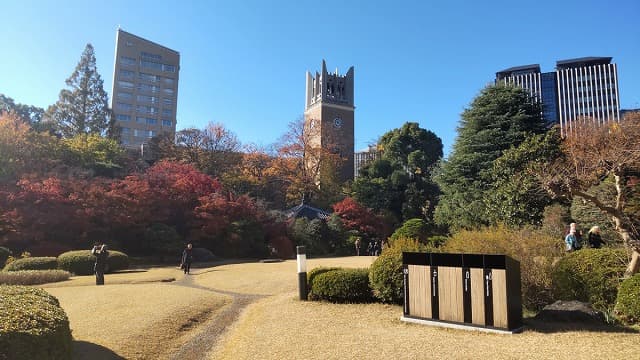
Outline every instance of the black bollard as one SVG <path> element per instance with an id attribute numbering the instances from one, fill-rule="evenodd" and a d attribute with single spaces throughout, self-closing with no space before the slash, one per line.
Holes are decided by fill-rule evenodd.
<path id="1" fill-rule="evenodd" d="M 297 249 L 297 264 L 298 274 L 299 290 L 299 294 L 300 300 L 308 300 L 307 278 L 306 265 L 306 255 L 304 246 L 297 246 L 296 251 Z"/>

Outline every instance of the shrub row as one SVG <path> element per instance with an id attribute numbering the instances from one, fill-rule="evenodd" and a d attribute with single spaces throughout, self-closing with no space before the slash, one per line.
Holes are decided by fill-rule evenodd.
<path id="1" fill-rule="evenodd" d="M 69 251 L 58 256 L 57 263 L 58 268 L 68 271 L 76 275 L 88 275 L 93 274 L 94 270 L 95 257 L 91 254 L 90 250 L 78 250 L 76 251 Z M 127 269 L 129 266 L 129 259 L 127 255 L 118 251 L 109 250 L 107 261 L 106 273 Z"/>
<path id="2" fill-rule="evenodd" d="M 340 268 L 336 269 L 325 269 L 326 271 L 316 272 L 311 281 L 311 292 L 315 300 L 324 300 L 336 303 L 356 303 L 371 302 L 373 299 L 371 288 L 369 286 L 369 273 L 368 269 L 345 269 Z"/>
<path id="3" fill-rule="evenodd" d="M 69 279 L 70 273 L 63 270 L 21 270 L 19 271 L 4 271 L 0 272 L 0 284 L 17 285 L 36 285 L 40 284 L 64 281 Z"/>
<path id="4" fill-rule="evenodd" d="M 624 322 L 631 324 L 640 323 L 640 274 L 637 274 L 625 280 L 619 286 L 615 309 L 616 315 Z"/>
<path id="5" fill-rule="evenodd" d="M 596 308 L 600 310 L 607 310 L 612 309 L 616 301 L 618 287 L 626 269 L 627 255 L 625 249 L 615 249 L 605 248 L 603 249 L 585 249 L 567 254 L 556 265 L 552 275 L 554 299 L 561 300 L 577 300 L 591 303 Z"/>
<path id="6" fill-rule="evenodd" d="M 62 254 L 57 257 L 30 257 L 18 259 L 8 264 L 3 270 L 7 271 L 36 270 L 50 270 L 59 269 L 68 271 L 76 275 L 89 275 L 93 273 L 93 268 L 95 261 L 95 257 L 91 254 L 90 250 L 78 250 L 76 251 L 70 251 Z M 107 259 L 106 273 L 127 269 L 129 266 L 129 259 L 127 255 L 118 251 L 109 251 L 109 255 Z"/>
<path id="7" fill-rule="evenodd" d="M 4 270 L 7 271 L 36 270 L 52 270 L 57 268 L 57 259 L 54 257 L 27 257 L 25 258 L 21 258 L 11 262 L 5 266 Z"/>
<path id="8" fill-rule="evenodd" d="M 0 359 L 24 360 L 31 359 L 71 359 L 72 345 L 72 337 L 67 316 L 56 298 L 39 288 L 19 286 L 0 285 Z"/>

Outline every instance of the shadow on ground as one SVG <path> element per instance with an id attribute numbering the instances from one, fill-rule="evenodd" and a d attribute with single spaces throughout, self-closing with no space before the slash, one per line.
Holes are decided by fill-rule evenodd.
<path id="1" fill-rule="evenodd" d="M 544 333 L 556 333 L 578 331 L 585 331 L 607 333 L 640 333 L 640 331 L 626 327 L 593 322 L 563 322 L 545 321 L 533 318 L 524 319 L 525 328 L 529 331 Z"/>
<path id="2" fill-rule="evenodd" d="M 103 346 L 96 344 L 88 342 L 82 341 L 73 341 L 73 360 L 123 360 L 127 358 L 121 356 L 109 349 Z"/>

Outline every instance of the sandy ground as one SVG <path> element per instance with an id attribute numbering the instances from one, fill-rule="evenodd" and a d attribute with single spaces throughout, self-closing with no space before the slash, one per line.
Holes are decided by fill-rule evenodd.
<path id="1" fill-rule="evenodd" d="M 45 289 L 58 298 L 69 317 L 74 337 L 74 359 L 367 359 L 395 358 L 408 359 L 635 359 L 640 351 L 640 335 L 613 328 L 599 329 L 569 329 L 528 321 L 528 328 L 523 334 L 501 335 L 429 327 L 401 322 L 402 307 L 382 304 L 360 304 L 342 305 L 298 300 L 296 260 L 275 263 L 241 263 L 194 269 L 191 276 L 184 276 L 175 268 L 162 268 L 107 275 L 105 287 L 95 287 L 93 277 L 75 277 L 67 282 L 45 285 Z M 368 267 L 373 261 L 372 257 L 308 259 L 307 270 L 320 266 Z"/>

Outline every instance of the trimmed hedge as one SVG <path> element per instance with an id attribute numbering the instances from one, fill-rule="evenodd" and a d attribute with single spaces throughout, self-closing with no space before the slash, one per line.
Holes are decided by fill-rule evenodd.
<path id="1" fill-rule="evenodd" d="M 91 250 L 77 250 L 75 251 L 69 251 L 58 256 L 57 261 L 58 268 L 64 270 L 68 271 L 76 275 L 92 275 L 94 270 L 95 256 L 91 254 Z M 107 267 L 106 272 L 108 273 L 120 270 L 128 269 L 129 265 L 129 259 L 127 255 L 119 251 L 109 250 L 109 255 L 107 259 Z"/>
<path id="2" fill-rule="evenodd" d="M 39 359 L 71 359 L 72 351 L 72 338 L 67 315 L 60 306 L 57 299 L 41 289 L 23 286 L 0 285 L 0 359 L 24 360 Z"/>
<path id="3" fill-rule="evenodd" d="M 624 280 L 619 286 L 615 309 L 615 312 L 619 319 L 628 324 L 640 323 L 640 274 L 636 274 L 630 278 Z"/>
<path id="4" fill-rule="evenodd" d="M 17 285 L 36 285 L 48 283 L 64 281 L 69 279 L 70 273 L 63 270 L 20 270 L 20 271 L 0 272 L 0 284 Z"/>
<path id="5" fill-rule="evenodd" d="M 208 249 L 204 248 L 195 247 L 192 249 L 193 261 L 196 262 L 207 262 L 216 260 L 216 256 Z M 182 253 L 182 249 L 179 253 L 178 257 L 180 257 Z"/>
<path id="6" fill-rule="evenodd" d="M 0 246 L 0 267 L 4 267 L 5 264 L 8 257 L 12 255 L 12 253 L 8 248 Z"/>
<path id="7" fill-rule="evenodd" d="M 318 267 L 313 269 L 307 273 L 307 280 L 308 296 L 310 300 L 319 300 L 321 299 L 317 298 L 313 292 L 313 283 L 316 277 L 321 274 L 330 271 L 338 270 L 342 268 L 336 267 Z"/>
<path id="8" fill-rule="evenodd" d="M 404 296 L 403 291 L 402 256 L 402 251 L 425 251 L 426 247 L 418 242 L 418 240 L 405 238 L 398 238 L 392 243 L 390 247 L 384 248 L 380 256 L 375 260 L 371 266 L 369 275 L 370 285 L 376 298 L 382 302 L 401 304 Z"/>
<path id="9" fill-rule="evenodd" d="M 27 257 L 13 261 L 7 265 L 4 269 L 6 271 L 34 270 L 52 270 L 57 268 L 57 261 L 55 257 Z"/>
<path id="10" fill-rule="evenodd" d="M 625 249 L 615 249 L 605 248 L 603 249 L 585 249 L 569 253 L 558 262 L 552 273 L 552 279 L 554 298 L 560 300 L 577 300 L 591 303 L 596 308 L 602 310 L 610 309 L 615 304 L 618 287 L 626 269 L 627 255 Z"/>
<path id="11" fill-rule="evenodd" d="M 317 274 L 314 278 L 312 284 L 312 292 L 315 298 L 321 300 L 325 300 L 336 303 L 356 303 L 371 302 L 373 299 L 371 288 L 369 286 L 369 273 L 368 269 L 335 269 Z"/>

